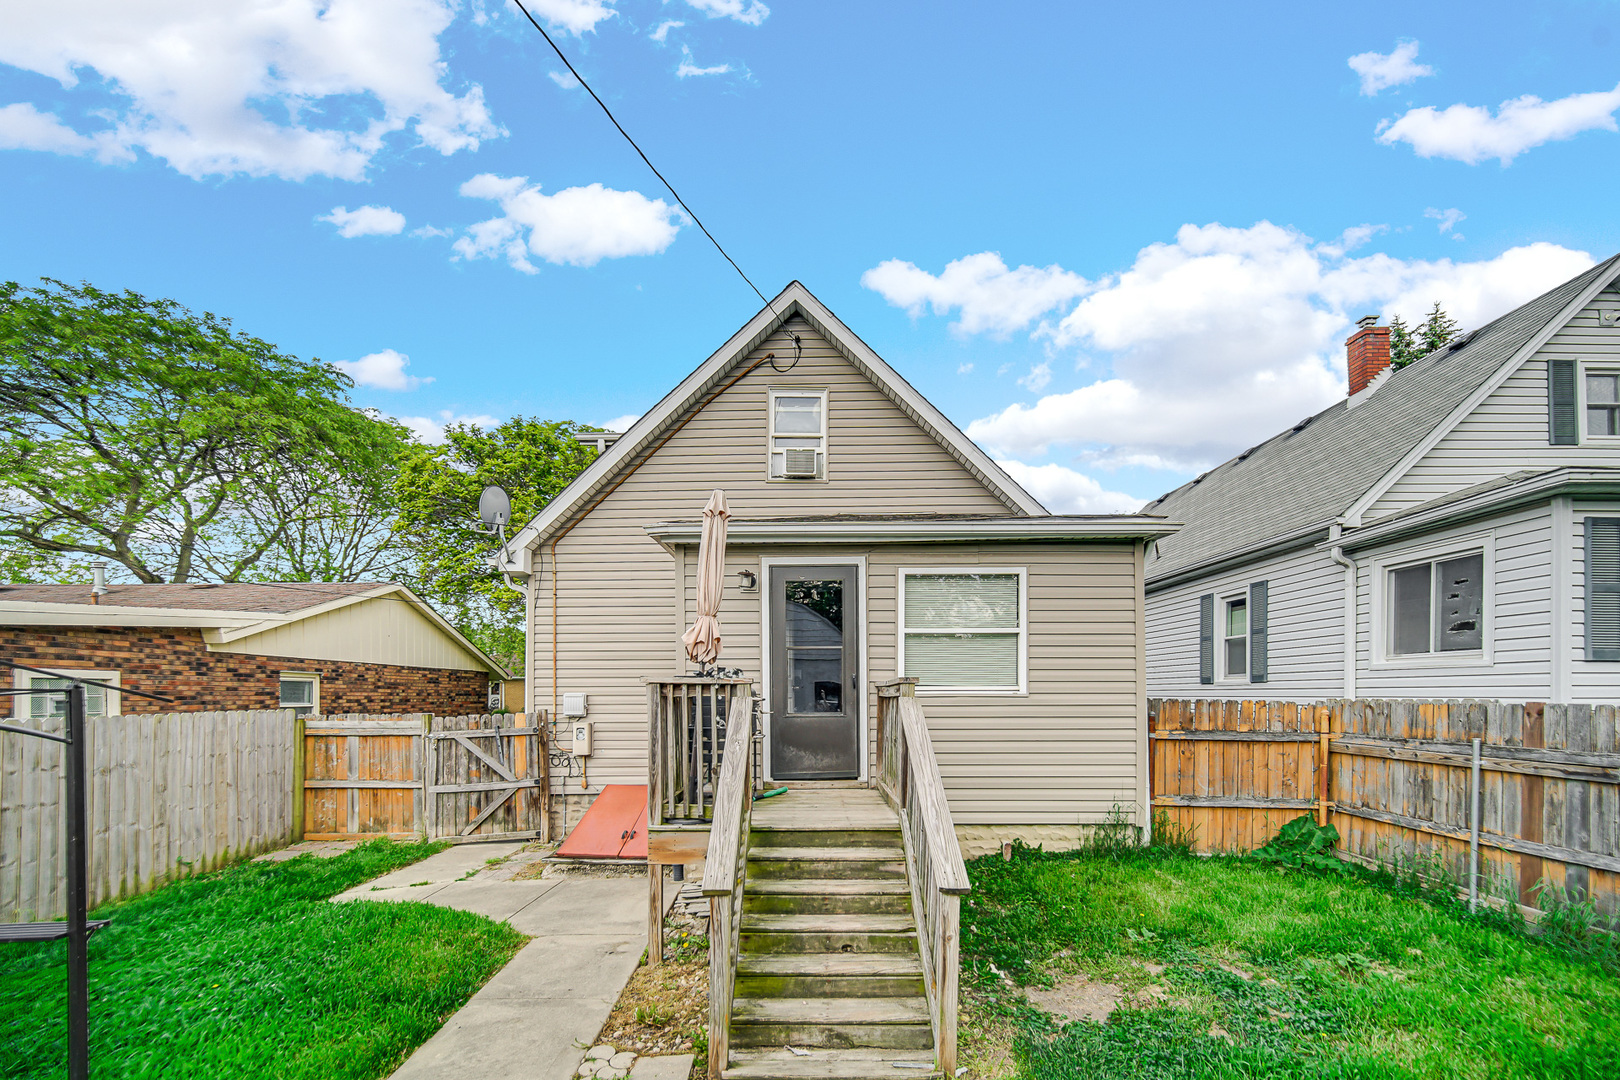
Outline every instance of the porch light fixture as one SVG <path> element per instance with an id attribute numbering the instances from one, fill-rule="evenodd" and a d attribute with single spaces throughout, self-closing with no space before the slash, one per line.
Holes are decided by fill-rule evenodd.
<path id="1" fill-rule="evenodd" d="M 748 570 L 743 570 L 738 572 L 740 587 L 741 591 L 746 592 L 752 592 L 756 590 L 758 586 L 758 579 L 756 574 Z"/>

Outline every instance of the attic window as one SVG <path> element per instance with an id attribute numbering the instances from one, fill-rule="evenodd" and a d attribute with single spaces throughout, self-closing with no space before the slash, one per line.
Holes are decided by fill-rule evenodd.
<path id="1" fill-rule="evenodd" d="M 775 480 L 800 480 L 826 478 L 827 413 L 828 391 L 824 390 L 771 390 L 769 396 L 769 478 Z"/>

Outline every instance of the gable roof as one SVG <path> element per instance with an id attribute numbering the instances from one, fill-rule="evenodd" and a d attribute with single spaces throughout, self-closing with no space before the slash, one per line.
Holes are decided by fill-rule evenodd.
<path id="1" fill-rule="evenodd" d="M 370 582 L 332 583 L 299 582 L 295 583 L 211 583 L 110 585 L 97 604 L 92 602 L 90 585 L 0 584 L 0 625 L 187 627 L 204 629 L 204 640 L 211 644 L 226 644 L 331 611 L 374 599 L 408 603 L 462 648 L 504 679 L 510 676 L 505 667 L 463 635 L 430 605 L 403 584 Z"/>
<path id="2" fill-rule="evenodd" d="M 253 612 L 288 614 L 327 604 L 331 601 L 378 590 L 379 582 L 332 583 L 242 583 L 110 584 L 97 606 L 178 609 L 221 612 Z M 90 585 L 0 584 L 0 602 L 92 605 Z"/>
<path id="3" fill-rule="evenodd" d="M 1374 391 L 1343 400 L 1148 504 L 1141 512 L 1161 514 L 1186 523 L 1180 532 L 1158 542 L 1158 558 L 1147 568 L 1150 582 L 1263 548 L 1286 537 L 1304 539 L 1327 528 L 1381 485 L 1392 482 L 1586 303 L 1620 274 L 1619 254 L 1504 315 L 1448 347 L 1383 375 Z"/>
<path id="4" fill-rule="evenodd" d="M 1047 510 L 803 286 L 795 280 L 621 436 L 513 538 L 510 547 L 517 552 L 541 543 L 622 472 L 638 464 L 646 450 L 656 447 L 659 438 L 679 424 L 692 409 L 699 406 L 753 350 L 790 319 L 801 317 L 836 350 L 1015 514 L 1045 517 Z"/>

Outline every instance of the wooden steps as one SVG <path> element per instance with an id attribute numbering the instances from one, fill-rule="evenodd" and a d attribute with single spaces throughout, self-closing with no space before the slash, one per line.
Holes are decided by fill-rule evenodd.
<path id="1" fill-rule="evenodd" d="M 797 1080 L 814 1077 L 850 1080 L 934 1077 L 934 1041 L 898 820 L 876 792 L 865 788 L 798 790 L 756 806 L 748 843 L 735 988 L 730 1016 L 728 1080 Z"/>

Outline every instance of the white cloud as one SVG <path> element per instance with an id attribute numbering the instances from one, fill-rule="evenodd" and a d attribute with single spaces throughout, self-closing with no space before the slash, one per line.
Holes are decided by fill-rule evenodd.
<path id="1" fill-rule="evenodd" d="M 627 414 L 604 422 L 598 426 L 609 432 L 624 433 L 639 419 L 641 414 Z"/>
<path id="2" fill-rule="evenodd" d="M 1019 484 L 1051 511 L 1062 514 L 1110 514 L 1133 513 L 1148 500 L 1131 495 L 1106 490 L 1094 479 L 1060 464 L 1029 465 L 1013 460 L 998 459 L 997 463 Z"/>
<path id="3" fill-rule="evenodd" d="M 328 214 L 320 216 L 316 220 L 328 222 L 336 226 L 341 237 L 348 238 L 376 235 L 396 235 L 402 231 L 406 223 L 405 216 L 385 206 L 365 205 L 351 211 L 343 206 L 334 207 Z"/>
<path id="4" fill-rule="evenodd" d="M 723 64 L 705 67 L 698 66 L 693 62 L 690 50 L 683 46 L 683 59 L 676 71 L 677 78 L 686 78 L 696 76 L 706 76 L 728 74 L 732 69 L 730 64 Z"/>
<path id="5" fill-rule="evenodd" d="M 613 5 L 614 0 L 529 0 L 528 8 L 553 27 L 559 27 L 579 37 L 588 32 L 594 32 L 597 24 L 617 15 Z"/>
<path id="6" fill-rule="evenodd" d="M 1406 141 L 1419 156 L 1447 158 L 1473 165 L 1495 157 L 1505 167 L 1519 154 L 1547 142 L 1566 140 L 1586 130 L 1618 130 L 1613 113 L 1620 107 L 1620 85 L 1613 90 L 1571 95 L 1548 103 L 1530 94 L 1503 103 L 1494 117 L 1488 108 L 1457 104 L 1440 111 L 1431 106 L 1410 110 L 1394 122 L 1386 121 L 1379 126 L 1378 141 L 1390 145 Z"/>
<path id="7" fill-rule="evenodd" d="M 441 410 L 436 417 L 406 416 L 394 418 L 401 424 L 406 427 L 418 441 L 437 446 L 445 441 L 445 427 L 454 424 L 470 425 L 486 430 L 500 425 L 502 419 L 485 414 L 461 415 L 449 410 Z"/>
<path id="8" fill-rule="evenodd" d="M 1403 260 L 1379 253 L 1346 257 L 1336 244 L 1317 244 L 1296 231 L 1261 222 L 1249 228 L 1184 225 L 1173 242 L 1149 245 L 1128 269 L 1100 282 L 1054 326 L 1043 324 L 1032 333 L 1058 347 L 1078 347 L 1109 356 L 1112 372 L 1085 385 L 1014 405 L 970 423 L 967 434 L 1004 456 L 1035 457 L 1061 446 L 1077 448 L 1083 460 L 1102 467 L 1141 466 L 1192 471 L 1207 467 L 1327 406 L 1345 394 L 1343 343 L 1355 317 L 1370 312 L 1420 319 L 1437 299 L 1464 326 L 1472 329 L 1592 265 L 1589 254 L 1545 243 L 1529 244 L 1479 262 Z"/>
<path id="9" fill-rule="evenodd" d="M 769 8 L 758 0 L 686 0 L 689 6 L 702 12 L 711 18 L 727 17 L 746 24 L 756 26 L 761 25 L 769 14 Z"/>
<path id="10" fill-rule="evenodd" d="M 1457 224 L 1466 219 L 1466 214 L 1456 208 L 1450 208 L 1443 210 L 1431 207 L 1424 210 L 1424 217 L 1438 221 L 1437 229 L 1442 234 L 1451 233 Z M 1461 239 L 1461 234 L 1456 234 L 1456 238 Z"/>
<path id="11" fill-rule="evenodd" d="M 577 77 L 569 71 L 548 71 L 548 77 L 556 85 L 565 90 L 579 87 L 580 83 Z"/>
<path id="12" fill-rule="evenodd" d="M 93 155 L 104 161 L 132 160 L 133 155 L 106 132 L 91 136 L 83 135 L 66 125 L 54 114 L 42 112 L 30 103 L 18 103 L 0 107 L 0 149 L 36 150 L 72 156 Z"/>
<path id="13" fill-rule="evenodd" d="M 998 253 L 988 251 L 951 261 L 937 277 L 908 262 L 893 258 L 863 273 L 860 284 L 879 293 L 892 305 L 906 309 L 915 319 L 930 307 L 939 316 L 959 309 L 960 317 L 950 328 L 960 336 L 987 332 L 1001 337 L 1028 326 L 1032 321 L 1082 295 L 1091 287 L 1086 280 L 1055 265 L 1042 269 L 1027 265 L 1009 270 Z"/>
<path id="14" fill-rule="evenodd" d="M 391 135 L 410 128 L 420 144 L 447 155 L 502 134 L 489 115 L 480 86 L 473 84 L 458 94 L 445 87 L 450 77 L 437 40 L 456 15 L 453 0 L 147 0 L 143 3 L 109 5 L 91 0 L 55 0 L 47 4 L 9 4 L 0 46 L 0 62 L 52 78 L 84 100 L 110 125 L 79 134 L 129 153 L 140 148 L 191 177 L 241 174 L 302 179 L 319 174 L 358 181 Z M 60 152 L 83 153 L 83 144 L 67 143 Z M 80 87 L 81 74 L 99 75 Z"/>
<path id="15" fill-rule="evenodd" d="M 673 29 L 684 27 L 684 21 L 676 20 L 665 20 L 659 24 L 649 36 L 654 41 L 661 43 L 665 42 L 669 31 Z"/>
<path id="16" fill-rule="evenodd" d="M 1418 41 L 1400 41 L 1390 54 L 1367 52 L 1349 57 L 1348 66 L 1361 77 L 1360 94 L 1372 97 L 1385 88 L 1402 85 L 1433 74 L 1432 68 L 1415 62 L 1419 47 Z"/>
<path id="17" fill-rule="evenodd" d="M 447 238 L 454 235 L 454 229 L 436 227 L 429 225 L 424 225 L 412 230 L 410 235 L 421 238 Z"/>
<path id="18" fill-rule="evenodd" d="M 1018 384 L 1024 387 L 1032 393 L 1038 393 L 1051 383 L 1052 376 L 1051 363 L 1044 361 L 1033 366 L 1028 373 L 1017 380 Z"/>
<path id="19" fill-rule="evenodd" d="M 432 377 L 420 377 L 409 375 L 404 371 L 410 362 L 408 356 L 391 349 L 385 349 L 379 352 L 366 355 L 355 361 L 334 361 L 333 366 L 349 376 L 356 385 L 394 391 L 409 391 L 434 381 Z"/>
<path id="20" fill-rule="evenodd" d="M 677 208 L 634 191 L 620 191 L 598 184 L 564 189 L 553 195 L 543 195 L 540 185 L 529 185 L 527 178 L 480 174 L 460 186 L 461 195 L 498 201 L 503 215 L 471 226 L 452 246 L 459 257 L 471 259 L 504 255 L 513 267 L 527 273 L 538 272 L 527 256 L 534 255 L 550 263 L 590 266 L 603 259 L 662 253 L 674 240 L 685 219 Z"/>
<path id="21" fill-rule="evenodd" d="M 971 373 L 974 369 L 974 364 L 971 362 L 965 362 L 958 365 L 957 372 L 958 376 L 964 376 Z"/>

